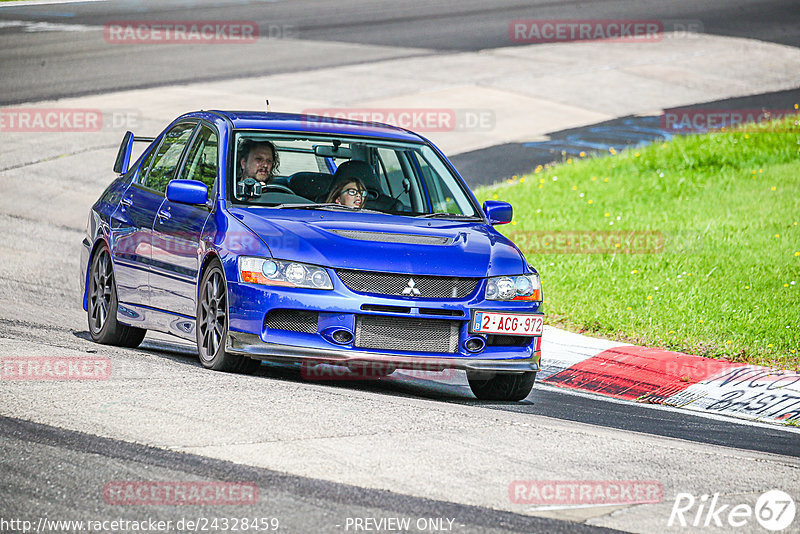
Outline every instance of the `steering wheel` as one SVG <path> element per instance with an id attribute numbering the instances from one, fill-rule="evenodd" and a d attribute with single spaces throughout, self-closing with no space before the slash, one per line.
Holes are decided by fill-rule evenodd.
<path id="1" fill-rule="evenodd" d="M 272 190 L 287 193 L 294 195 L 297 195 L 292 189 L 287 186 L 279 184 L 268 184 L 262 188 L 262 195 L 270 190 Z"/>

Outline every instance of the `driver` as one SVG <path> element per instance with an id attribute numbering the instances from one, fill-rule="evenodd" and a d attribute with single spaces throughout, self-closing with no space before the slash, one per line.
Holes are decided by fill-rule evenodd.
<path id="1" fill-rule="evenodd" d="M 238 180 L 244 180 L 248 178 L 252 178 L 260 182 L 263 188 L 272 181 L 279 168 L 279 156 L 275 146 L 271 141 L 259 141 L 248 139 L 241 143 L 239 151 L 240 176 Z"/>

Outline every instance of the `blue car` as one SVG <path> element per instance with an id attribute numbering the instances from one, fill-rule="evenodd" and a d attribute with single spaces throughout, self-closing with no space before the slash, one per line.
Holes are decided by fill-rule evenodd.
<path id="1" fill-rule="evenodd" d="M 351 371 L 377 365 L 384 375 L 397 369 L 464 370 L 475 397 L 490 400 L 523 400 L 531 391 L 539 366 L 543 322 L 540 278 L 517 247 L 493 227 L 512 221 L 512 206 L 500 201 L 486 201 L 481 207 L 451 163 L 432 143 L 411 131 L 387 125 L 304 115 L 262 112 L 204 111 L 181 115 L 154 139 L 125 134 L 113 169 L 118 175 L 91 208 L 81 254 L 81 288 L 91 336 L 98 343 L 136 347 L 149 329 L 196 341 L 201 365 L 214 370 L 248 373 L 257 370 L 262 361 L 348 367 Z M 131 166 L 134 142 L 150 143 Z"/>

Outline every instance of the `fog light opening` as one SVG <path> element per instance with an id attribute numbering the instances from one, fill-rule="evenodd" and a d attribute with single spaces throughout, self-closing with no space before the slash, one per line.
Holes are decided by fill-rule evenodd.
<path id="1" fill-rule="evenodd" d="M 481 352 L 485 347 L 485 341 L 482 337 L 476 336 L 467 339 L 464 344 L 464 347 L 468 352 L 473 353 Z"/>
<path id="2" fill-rule="evenodd" d="M 347 330 L 342 329 L 334 331 L 332 335 L 332 339 L 337 343 L 342 344 L 349 344 L 353 339 L 353 334 Z"/>

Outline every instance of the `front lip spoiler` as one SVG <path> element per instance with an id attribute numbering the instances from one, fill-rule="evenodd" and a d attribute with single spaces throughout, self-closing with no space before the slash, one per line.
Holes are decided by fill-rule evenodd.
<path id="1" fill-rule="evenodd" d="M 352 367 L 378 362 L 391 365 L 399 369 L 420 369 L 431 370 L 458 369 L 468 371 L 488 371 L 513 373 L 528 372 L 536 372 L 540 370 L 539 364 L 532 358 L 521 359 L 487 360 L 459 357 L 423 357 L 401 356 L 395 354 L 354 350 L 308 348 L 264 342 L 255 334 L 228 331 L 226 352 L 249 357 L 254 359 L 279 363 L 296 362 L 324 363 Z"/>

